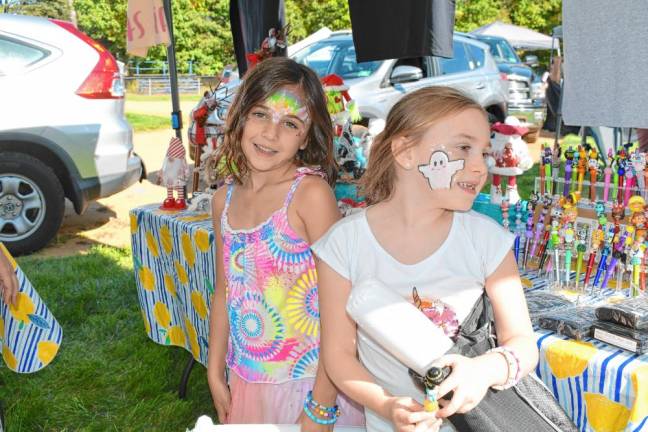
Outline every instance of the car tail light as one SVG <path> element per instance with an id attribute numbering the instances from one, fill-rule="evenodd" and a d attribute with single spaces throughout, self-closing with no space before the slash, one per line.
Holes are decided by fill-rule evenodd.
<path id="1" fill-rule="evenodd" d="M 505 73 L 500 73 L 500 79 L 505 81 L 508 80 L 508 75 Z"/>
<path id="2" fill-rule="evenodd" d="M 76 94 L 84 98 L 97 99 L 118 99 L 124 97 L 124 91 L 119 69 L 117 62 L 110 52 L 100 44 L 89 37 L 77 29 L 72 23 L 53 19 L 49 20 L 58 25 L 81 39 L 94 49 L 99 55 L 99 60 L 93 69 L 85 80 L 77 90 Z"/>

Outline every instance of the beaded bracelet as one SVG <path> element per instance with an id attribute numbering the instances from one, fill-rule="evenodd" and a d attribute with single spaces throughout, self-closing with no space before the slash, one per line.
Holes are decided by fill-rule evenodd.
<path id="1" fill-rule="evenodd" d="M 336 422 L 341 413 L 338 405 L 334 405 L 333 407 L 328 407 L 320 404 L 313 399 L 312 395 L 312 391 L 309 391 L 306 399 L 304 403 L 304 411 L 312 421 L 319 424 L 328 425 Z M 319 418 L 315 416 L 315 413 L 324 418 Z"/>
<path id="2" fill-rule="evenodd" d="M 505 358 L 508 367 L 507 380 L 503 385 L 493 385 L 492 388 L 496 390 L 505 390 L 514 386 L 518 383 L 521 374 L 520 361 L 513 349 L 503 346 L 498 346 L 487 351 L 501 354 Z"/>

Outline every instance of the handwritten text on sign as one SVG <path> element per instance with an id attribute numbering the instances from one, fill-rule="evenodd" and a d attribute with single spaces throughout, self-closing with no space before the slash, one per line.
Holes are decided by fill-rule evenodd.
<path id="1" fill-rule="evenodd" d="M 147 49 L 152 46 L 162 43 L 168 45 L 170 38 L 164 10 L 160 0 L 129 0 L 128 4 L 127 23 L 127 49 L 129 53 L 139 56 L 146 56 Z"/>

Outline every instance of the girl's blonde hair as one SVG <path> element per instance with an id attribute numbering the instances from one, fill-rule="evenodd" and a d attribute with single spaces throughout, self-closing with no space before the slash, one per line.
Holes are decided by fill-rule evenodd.
<path id="1" fill-rule="evenodd" d="M 231 175 L 239 184 L 250 170 L 240 144 L 248 115 L 254 106 L 261 104 L 270 96 L 286 85 L 298 85 L 303 92 L 310 119 L 306 140 L 306 148 L 297 152 L 297 164 L 309 166 L 319 166 L 326 173 L 329 184 L 334 184 L 337 172 L 337 166 L 334 158 L 332 121 L 328 112 L 323 88 L 316 74 L 311 69 L 285 57 L 278 57 L 264 60 L 247 73 L 228 111 L 223 143 L 219 150 L 219 158 L 224 160 L 225 169 L 223 175 Z"/>
<path id="2" fill-rule="evenodd" d="M 374 138 L 370 152 L 367 169 L 360 182 L 361 192 L 366 198 L 368 204 L 374 204 L 389 199 L 392 195 L 396 175 L 395 160 L 391 145 L 393 140 L 400 137 L 409 137 L 409 142 L 401 151 L 417 144 L 419 139 L 430 125 L 451 114 L 456 114 L 467 109 L 475 109 L 487 116 L 486 111 L 476 102 L 459 91 L 449 87 L 432 86 L 421 89 L 406 95 L 393 106 L 387 117 L 384 130 Z"/>

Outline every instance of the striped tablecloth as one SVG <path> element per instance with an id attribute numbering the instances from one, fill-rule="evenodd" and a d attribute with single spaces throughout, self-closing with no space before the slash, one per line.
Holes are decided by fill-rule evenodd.
<path id="1" fill-rule="evenodd" d="M 157 343 L 182 347 L 188 350 L 196 360 L 206 366 L 209 329 L 209 303 L 214 290 L 213 284 L 215 271 L 214 237 L 210 215 L 203 213 L 179 212 L 166 212 L 158 209 L 159 205 L 151 205 L 131 210 L 130 217 L 133 257 L 139 300 L 146 332 L 151 339 Z"/>
<path id="2" fill-rule="evenodd" d="M 13 265 L 19 284 L 19 291 L 17 297 L 17 306 L 7 305 L 0 298 L 0 344 L 2 348 L 2 358 L 9 369 L 21 373 L 29 373 L 36 372 L 52 362 L 58 352 L 62 339 L 62 330 L 60 326 L 20 268 L 4 246 L 0 242 L 0 253 L 4 254 Z"/>
<path id="3" fill-rule="evenodd" d="M 208 316 L 214 278 L 214 240 L 210 216 L 203 213 L 169 213 L 158 210 L 157 205 L 131 210 L 132 249 L 140 304 L 146 332 L 151 339 L 160 344 L 184 347 L 203 365 L 207 366 Z M 648 356 L 635 356 L 630 353 L 590 339 L 580 343 L 539 329 L 536 333 L 540 352 L 540 362 L 536 371 L 582 431 L 648 431 Z M 546 288 L 546 280 L 526 272 L 521 276 L 526 288 L 533 290 Z M 612 291 L 597 294 L 586 303 L 595 302 Z"/>

